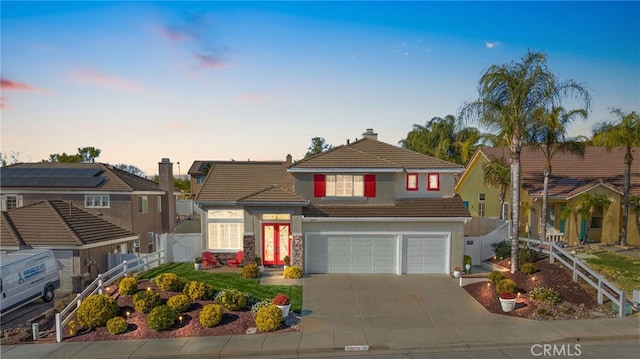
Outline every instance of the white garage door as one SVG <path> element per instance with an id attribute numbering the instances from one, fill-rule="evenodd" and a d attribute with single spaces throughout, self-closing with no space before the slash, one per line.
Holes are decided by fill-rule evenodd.
<path id="1" fill-rule="evenodd" d="M 311 235 L 307 237 L 306 255 L 307 273 L 396 273 L 396 244 L 397 236 L 389 235 Z"/>
<path id="2" fill-rule="evenodd" d="M 449 242 L 449 235 L 433 235 L 423 235 L 419 237 L 408 237 L 406 240 L 406 269 L 405 273 L 410 274 L 448 274 Z"/>
<path id="3" fill-rule="evenodd" d="M 71 292 L 73 289 L 72 285 L 73 265 L 73 255 L 71 250 L 53 250 L 54 254 L 57 259 L 61 282 L 61 286 L 57 291 L 64 292 Z"/>

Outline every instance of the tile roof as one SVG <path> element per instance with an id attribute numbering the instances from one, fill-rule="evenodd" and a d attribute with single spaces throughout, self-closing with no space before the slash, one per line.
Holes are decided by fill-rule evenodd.
<path id="1" fill-rule="evenodd" d="M 22 240 L 17 230 L 11 221 L 9 217 L 7 212 L 3 211 L 4 212 L 0 212 L 0 245 L 7 246 L 18 246 L 26 244 Z"/>
<path id="2" fill-rule="evenodd" d="M 458 218 L 471 216 L 460 197 L 456 196 L 447 198 L 438 198 L 416 199 L 399 201 L 392 205 L 377 205 L 367 206 L 345 205 L 329 205 L 319 206 L 312 204 L 307 207 L 303 207 L 302 214 L 306 217 L 420 217 L 449 218 L 453 217 Z"/>
<path id="3" fill-rule="evenodd" d="M 13 245 L 15 238 L 4 238 L 5 228 L 13 226 L 17 234 L 26 245 L 72 245 L 79 246 L 117 239 L 123 239 L 129 237 L 137 237 L 137 235 L 125 229 L 72 205 L 71 203 L 59 200 L 50 201 L 44 201 L 7 211 L 2 217 L 2 238 L 0 238 L 0 244 L 4 246 Z"/>
<path id="4" fill-rule="evenodd" d="M 622 193 L 623 187 L 625 166 L 624 161 L 625 147 L 615 147 L 608 151 L 605 147 L 587 146 L 584 157 L 563 153 L 556 153 L 552 159 L 552 173 L 549 180 L 549 196 L 563 198 L 572 197 L 577 193 L 601 184 L 607 185 Z M 532 197 L 541 197 L 543 189 L 543 172 L 545 161 L 543 153 L 539 150 L 529 147 L 523 147 L 521 154 L 521 162 L 523 187 Z M 631 194 L 640 195 L 640 148 L 635 147 L 634 151 L 635 157 L 631 167 Z M 503 157 L 509 160 L 509 149 L 504 147 L 487 147 L 479 149 L 488 159 Z"/>
<path id="5" fill-rule="evenodd" d="M 213 165 L 206 181 L 197 196 L 195 201 L 202 202 L 275 201 L 274 195 L 281 194 L 281 199 L 299 201 L 301 197 L 293 192 L 293 177 L 286 170 L 286 162 L 278 161 L 219 161 Z"/>
<path id="6" fill-rule="evenodd" d="M 220 161 L 201 160 L 197 160 L 192 163 L 192 164 L 187 173 L 190 175 L 203 175 L 205 170 L 208 165 L 212 165 L 217 162 L 219 162 Z"/>
<path id="7" fill-rule="evenodd" d="M 3 167 L 0 171 L 0 186 L 3 190 L 17 188 L 22 189 L 84 191 L 90 189 L 94 191 L 117 192 L 146 191 L 161 191 L 157 183 L 129 173 L 107 164 L 97 163 L 74 163 L 40 162 L 38 163 L 21 163 Z"/>
<path id="8" fill-rule="evenodd" d="M 277 184 L 274 185 L 247 196 L 237 201 L 246 204 L 254 202 L 258 202 L 262 203 L 269 202 L 301 202 L 308 203 L 307 199 Z"/>
<path id="9" fill-rule="evenodd" d="M 293 164 L 289 168 L 291 172 L 300 169 L 335 168 L 350 168 L 405 169 L 449 169 L 462 170 L 462 166 L 426 155 L 405 149 L 376 140 L 368 138 L 364 138 L 349 144 L 338 146 L 329 150 L 299 161 Z"/>

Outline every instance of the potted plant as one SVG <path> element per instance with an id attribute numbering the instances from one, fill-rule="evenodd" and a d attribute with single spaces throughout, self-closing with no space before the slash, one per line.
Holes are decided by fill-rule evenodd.
<path id="1" fill-rule="evenodd" d="M 200 270 L 203 262 L 203 258 L 201 257 L 197 257 L 195 258 L 195 262 L 194 264 L 195 270 Z"/>
<path id="2" fill-rule="evenodd" d="M 463 261 L 466 275 L 471 273 L 472 260 L 470 256 L 468 255 L 464 255 L 463 257 Z"/>
<path id="3" fill-rule="evenodd" d="M 499 298 L 503 312 L 509 312 L 514 310 L 515 308 L 516 300 L 516 296 L 513 292 L 505 291 L 500 294 Z"/>
<path id="4" fill-rule="evenodd" d="M 255 263 L 258 268 L 260 274 L 261 273 L 262 273 L 264 269 L 262 262 L 262 261 L 261 257 L 257 256 L 255 258 Z"/>
<path id="5" fill-rule="evenodd" d="M 283 259 L 284 263 L 284 268 L 285 270 L 288 266 L 289 268 L 290 262 L 290 258 L 289 256 L 285 256 Z"/>
<path id="6" fill-rule="evenodd" d="M 463 268 L 459 266 L 457 266 L 453 268 L 453 275 L 455 279 L 460 278 L 461 274 L 463 270 Z"/>
<path id="7" fill-rule="evenodd" d="M 290 303 L 289 299 L 286 295 L 279 293 L 274 298 L 272 301 L 273 305 L 274 304 L 281 310 L 283 319 L 287 317 L 289 315 L 290 307 Z"/>

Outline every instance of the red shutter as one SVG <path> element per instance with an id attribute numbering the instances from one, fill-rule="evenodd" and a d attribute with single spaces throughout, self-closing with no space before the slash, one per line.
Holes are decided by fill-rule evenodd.
<path id="1" fill-rule="evenodd" d="M 322 197 L 326 196 L 326 190 L 325 175 L 323 174 L 315 174 L 314 177 L 314 196 L 317 197 Z"/>
<path id="2" fill-rule="evenodd" d="M 366 174 L 368 175 L 364 175 L 364 196 L 367 197 L 375 197 L 376 195 L 376 178 L 375 174 Z"/>

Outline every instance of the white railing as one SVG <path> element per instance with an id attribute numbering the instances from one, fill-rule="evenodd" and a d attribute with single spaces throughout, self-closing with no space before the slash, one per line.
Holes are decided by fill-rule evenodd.
<path id="1" fill-rule="evenodd" d="M 82 292 L 77 294 L 76 299 L 61 311 L 55 315 L 56 329 L 56 340 L 58 343 L 62 341 L 62 330 L 70 321 L 78 310 L 83 299 L 94 294 L 102 294 L 105 287 L 110 285 L 120 278 L 126 276 L 130 272 L 137 272 L 147 270 L 155 267 L 163 263 L 165 259 L 164 254 L 164 249 L 159 251 L 141 256 L 133 260 L 128 261 L 124 261 L 119 265 L 104 273 L 98 275 L 96 279 L 89 284 Z"/>
<path id="2" fill-rule="evenodd" d="M 549 242 L 553 242 L 564 241 L 564 233 L 547 233 L 546 236 L 546 241 Z"/>
<path id="3" fill-rule="evenodd" d="M 540 248 L 541 252 L 549 254 L 551 264 L 557 260 L 568 268 L 572 270 L 573 281 L 577 282 L 579 277 L 597 290 L 597 298 L 598 304 L 603 304 L 605 296 L 618 306 L 619 313 L 619 317 L 624 317 L 626 308 L 627 301 L 624 290 L 619 289 L 613 284 L 605 279 L 604 276 L 596 272 L 583 263 L 580 259 L 573 256 L 554 242 L 547 242 L 543 241 L 543 246 L 548 246 L 548 250 L 544 248 Z M 520 238 L 520 241 L 526 242 L 531 247 L 539 246 L 539 240 L 535 239 Z"/>

